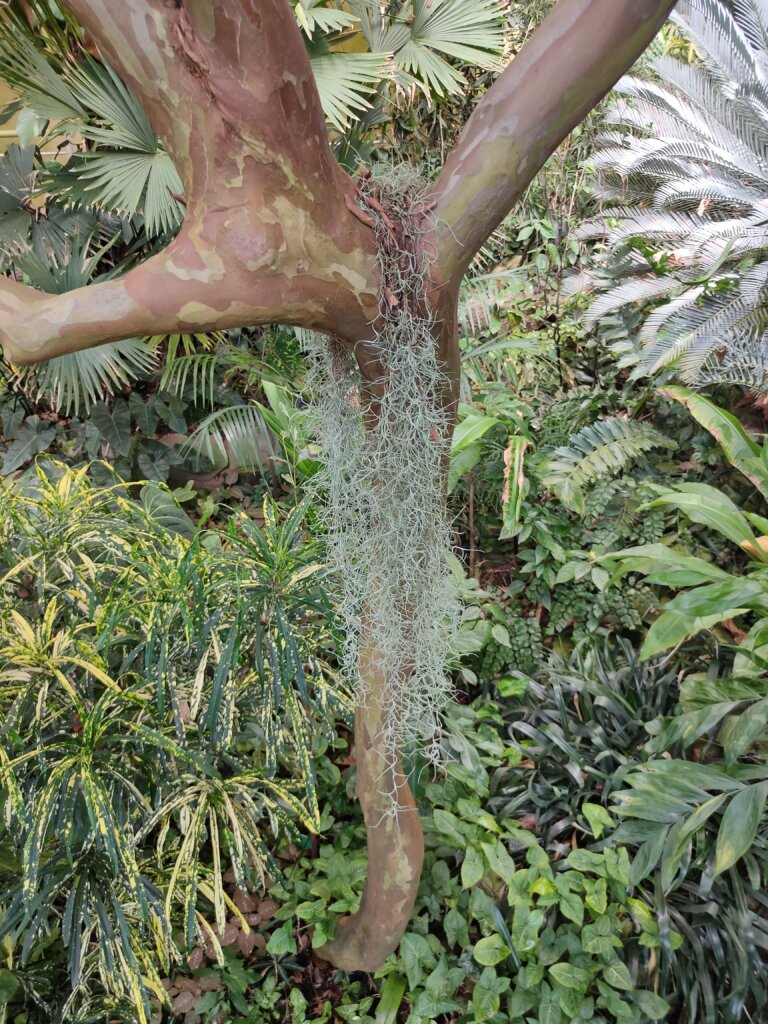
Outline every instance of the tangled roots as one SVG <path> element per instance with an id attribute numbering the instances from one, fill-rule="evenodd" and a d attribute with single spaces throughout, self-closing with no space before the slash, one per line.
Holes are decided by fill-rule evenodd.
<path id="1" fill-rule="evenodd" d="M 437 360 L 434 319 L 426 299 L 429 260 L 422 247 L 420 225 L 426 202 L 422 188 L 401 180 L 367 180 L 361 187 L 361 209 L 374 221 L 383 283 L 379 319 L 372 348 L 381 371 L 372 386 L 362 380 L 350 352 L 337 341 L 318 335 L 304 336 L 310 363 L 309 383 L 315 427 L 324 447 L 325 463 L 321 479 L 328 492 L 324 515 L 328 533 L 331 565 L 341 586 L 341 613 L 346 629 L 344 667 L 361 705 L 377 700 L 384 725 L 376 744 L 385 751 L 393 803 L 401 747 L 413 742 L 423 745 L 432 759 L 438 759 L 441 715 L 452 694 L 447 669 L 458 624 L 459 604 L 449 567 L 450 531 L 445 499 L 445 473 L 450 453 L 451 424 L 444 405 L 449 383 Z M 374 658 L 378 677 L 386 681 L 374 691 L 359 670 L 362 649 L 366 658 Z"/>

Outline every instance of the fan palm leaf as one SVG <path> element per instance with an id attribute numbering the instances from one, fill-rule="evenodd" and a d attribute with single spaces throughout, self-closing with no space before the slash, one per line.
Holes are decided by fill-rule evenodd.
<path id="1" fill-rule="evenodd" d="M 54 409 L 77 413 L 124 386 L 138 375 L 151 372 L 156 363 L 156 351 L 147 341 L 134 338 L 60 356 L 39 365 L 17 370 L 17 381 L 23 389 L 37 398 L 44 396 Z M 89 238 L 74 236 L 60 255 L 54 250 L 38 252 L 28 247 L 17 248 L 9 254 L 16 269 L 37 289 L 51 293 L 61 293 L 85 286 L 92 280 L 100 258 L 111 244 L 93 253 Z M 120 268 L 116 267 L 111 274 L 117 274 Z"/>

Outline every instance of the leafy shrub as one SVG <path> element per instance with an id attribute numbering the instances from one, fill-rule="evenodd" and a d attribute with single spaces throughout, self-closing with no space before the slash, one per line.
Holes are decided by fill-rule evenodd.
<path id="1" fill-rule="evenodd" d="M 263 526 L 234 514 L 224 534 L 196 532 L 185 514 L 157 483 L 144 486 L 136 503 L 121 484 L 99 488 L 90 483 L 87 471 L 40 463 L 36 473 L 0 490 L 0 750 L 5 892 L 2 930 L 20 989 L 15 998 L 65 1018 L 95 990 L 131 1005 L 137 1020 L 149 1020 L 151 998 L 164 999 L 159 977 L 201 941 L 219 950 L 229 903 L 221 877 L 230 868 L 241 885 L 260 885 L 272 860 L 267 837 L 299 821 L 310 830 L 320 825 L 312 762 L 313 736 L 342 709 L 345 700 L 321 658 L 334 650 L 320 578 L 320 551 L 304 534 L 305 505 L 282 518 L 273 502 L 264 503 Z M 43 992 L 33 980 L 40 948 L 64 949 L 71 990 Z"/>

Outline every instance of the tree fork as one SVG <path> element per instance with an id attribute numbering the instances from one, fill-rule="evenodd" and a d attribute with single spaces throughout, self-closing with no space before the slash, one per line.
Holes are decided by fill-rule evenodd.
<path id="1" fill-rule="evenodd" d="M 355 349 L 364 378 L 375 379 L 376 352 L 370 344 L 382 286 L 373 231 L 350 210 L 357 188 L 333 157 L 303 40 L 286 0 L 71 0 L 71 10 L 138 96 L 179 170 L 188 206 L 185 226 L 168 249 L 120 279 L 53 297 L 0 277 L 0 340 L 10 361 L 27 364 L 137 334 L 244 327 L 265 323 L 296 325 L 335 334 Z M 435 342 L 450 382 L 446 402 L 453 403 L 459 386 L 459 353 L 455 329 L 455 304 L 461 278 L 471 259 L 563 139 L 642 53 L 674 6 L 674 0 L 559 0 L 556 8 L 479 103 L 433 189 L 435 208 L 425 212 L 424 227 L 434 251 L 432 303 L 440 326 Z M 423 840 L 417 811 L 403 779 L 396 780 L 403 811 L 395 817 L 379 815 L 382 765 L 375 738 L 381 723 L 377 702 L 369 701 L 357 714 L 358 789 L 368 832 L 370 873 L 360 912 L 338 925 L 337 936 L 321 953 L 347 970 L 376 967 L 397 946 L 413 906 L 423 857 Z M 387 684 L 377 671 L 375 651 L 360 661 L 374 692 Z"/>

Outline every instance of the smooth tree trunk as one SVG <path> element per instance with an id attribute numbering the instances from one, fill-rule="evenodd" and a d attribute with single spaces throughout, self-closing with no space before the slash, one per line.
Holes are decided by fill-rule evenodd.
<path id="1" fill-rule="evenodd" d="M 168 248 L 121 278 L 59 295 L 47 295 L 0 276 L 0 340 L 8 360 L 21 366 L 128 337 L 180 331 L 203 331 L 277 323 L 327 332 L 353 348 L 364 378 L 375 379 L 377 360 L 373 341 L 381 288 L 374 233 L 354 212 L 358 188 L 333 157 L 307 54 L 288 0 L 68 0 L 69 7 L 142 103 L 184 181 L 187 215 L 181 232 Z M 429 299 L 436 314 L 435 342 L 447 375 L 446 405 L 454 409 L 460 376 L 455 308 L 461 279 L 474 254 L 504 218 L 550 154 L 644 50 L 673 8 L 675 0 L 560 0 L 552 13 L 479 103 L 433 188 L 434 206 L 425 225 L 424 243 L 433 262 Z M 359 912 L 337 923 L 336 937 L 318 952 L 344 970 L 375 970 L 398 945 L 413 910 L 423 862 L 423 838 L 418 809 L 398 766 L 389 765 L 381 741 L 387 680 L 379 670 L 376 652 L 362 646 L 360 669 L 369 698 L 356 715 L 357 790 L 367 830 L 370 871 Z M 391 814 L 393 784 L 400 810 Z"/>
<path id="2" fill-rule="evenodd" d="M 424 854 L 424 841 L 419 811 L 399 764 L 393 766 L 386 757 L 379 740 L 386 725 L 384 704 L 388 680 L 379 667 L 375 650 L 366 650 L 364 635 L 361 641 L 360 673 L 367 690 L 366 702 L 357 707 L 355 718 L 355 759 L 357 775 L 356 794 L 360 802 L 366 828 L 368 855 L 368 875 L 360 907 L 356 913 L 337 922 L 335 937 L 318 950 L 318 955 L 347 971 L 376 971 L 382 967 L 388 955 L 396 950 L 413 910 L 420 880 Z M 393 812 L 393 794 L 397 808 Z"/>

